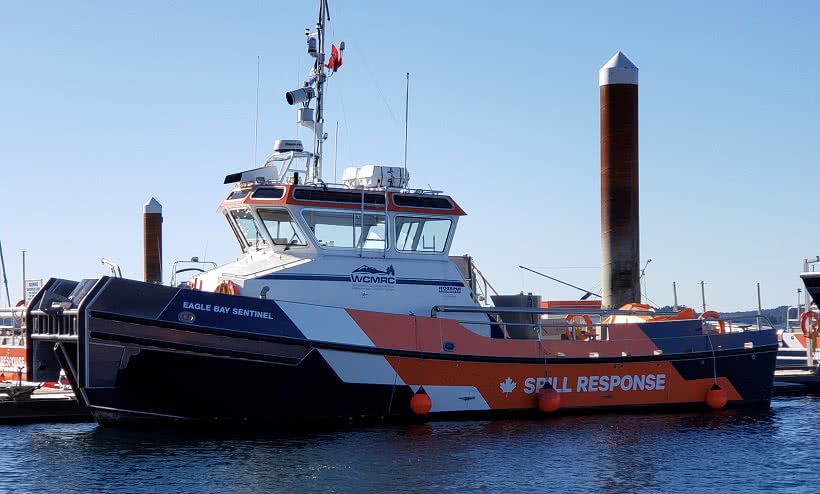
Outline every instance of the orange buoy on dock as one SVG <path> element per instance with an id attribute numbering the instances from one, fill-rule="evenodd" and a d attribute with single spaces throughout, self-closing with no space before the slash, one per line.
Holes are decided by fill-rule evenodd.
<path id="1" fill-rule="evenodd" d="M 714 384 L 708 392 L 707 390 L 705 402 L 713 409 L 720 409 L 726 406 L 728 400 L 726 392 L 720 388 L 717 384 Z"/>
<path id="2" fill-rule="evenodd" d="M 538 392 L 536 397 L 538 410 L 545 413 L 551 413 L 557 411 L 560 407 L 560 394 L 552 386 L 548 380 L 543 388 L 541 388 Z"/>
<path id="3" fill-rule="evenodd" d="M 430 397 L 426 392 L 422 385 L 417 392 L 412 397 L 410 401 L 410 407 L 412 412 L 417 415 L 425 415 L 430 412 L 432 405 L 432 401 Z"/>

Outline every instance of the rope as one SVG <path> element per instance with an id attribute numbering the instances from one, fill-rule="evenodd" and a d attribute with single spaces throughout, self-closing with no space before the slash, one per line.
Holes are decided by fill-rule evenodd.
<path id="1" fill-rule="evenodd" d="M 548 377 L 548 373 L 547 362 L 549 352 L 545 349 L 542 337 L 542 328 L 539 324 L 534 330 L 538 336 L 539 346 L 540 350 L 544 353 L 544 369 L 545 377 Z"/>
<path id="2" fill-rule="evenodd" d="M 391 394 L 390 400 L 388 405 L 387 416 L 389 417 L 391 414 L 392 409 L 392 405 L 394 398 L 395 391 L 397 383 L 398 376 L 397 371 L 396 373 L 394 369 L 394 381 L 392 389 Z"/>

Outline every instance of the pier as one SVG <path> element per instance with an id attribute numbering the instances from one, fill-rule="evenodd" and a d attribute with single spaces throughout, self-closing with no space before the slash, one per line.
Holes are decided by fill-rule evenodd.
<path id="1" fill-rule="evenodd" d="M 6 384 L 0 385 L 0 423 L 27 422 L 62 422 L 85 421 L 91 420 L 91 415 L 76 399 L 73 392 L 69 389 L 43 387 L 39 384 L 33 385 L 28 383 L 18 384 Z"/>

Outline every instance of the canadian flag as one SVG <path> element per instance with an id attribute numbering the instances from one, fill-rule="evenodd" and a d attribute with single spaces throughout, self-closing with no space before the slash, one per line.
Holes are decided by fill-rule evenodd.
<path id="1" fill-rule="evenodd" d="M 339 51 L 336 46 L 337 45 L 332 45 L 331 51 L 331 55 L 327 64 L 326 67 L 330 69 L 335 72 L 342 66 L 343 62 Z"/>

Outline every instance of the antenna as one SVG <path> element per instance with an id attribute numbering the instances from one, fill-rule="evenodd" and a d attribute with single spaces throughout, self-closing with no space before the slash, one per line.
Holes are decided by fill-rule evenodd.
<path id="1" fill-rule="evenodd" d="M 260 78 L 260 56 L 257 56 L 257 75 L 256 98 L 256 108 L 255 131 L 255 137 L 253 159 L 253 166 L 256 166 L 257 160 L 258 138 L 259 114 L 259 100 Z"/>
<path id="2" fill-rule="evenodd" d="M 333 183 L 337 183 L 337 169 L 338 147 L 338 121 L 336 121 L 336 125 L 334 141 L 334 147 L 335 145 L 334 154 L 334 158 L 333 179 Z"/>
<path id="3" fill-rule="evenodd" d="M 22 252 L 22 276 L 23 284 L 22 289 L 24 305 L 27 305 L 26 286 L 26 252 L 24 249 Z"/>
<path id="4" fill-rule="evenodd" d="M 652 262 L 652 258 L 649 258 L 643 267 L 640 272 L 639 283 L 643 280 L 643 297 L 645 297 L 648 301 L 648 296 L 647 292 L 646 283 L 645 272 L 648 265 L 648 264 Z"/>
<path id="5" fill-rule="evenodd" d="M 556 278 L 547 275 L 530 268 L 520 265 L 519 264 L 519 268 L 520 268 L 525 270 L 570 287 L 578 290 L 584 292 L 584 294 L 580 300 L 585 300 L 592 296 L 601 297 L 601 295 L 571 284 Z"/>
<path id="6" fill-rule="evenodd" d="M 408 131 L 408 120 L 409 98 L 409 71 L 406 74 L 406 93 L 405 116 L 405 131 L 404 154 L 404 162 L 403 179 L 407 176 L 407 153 Z"/>

